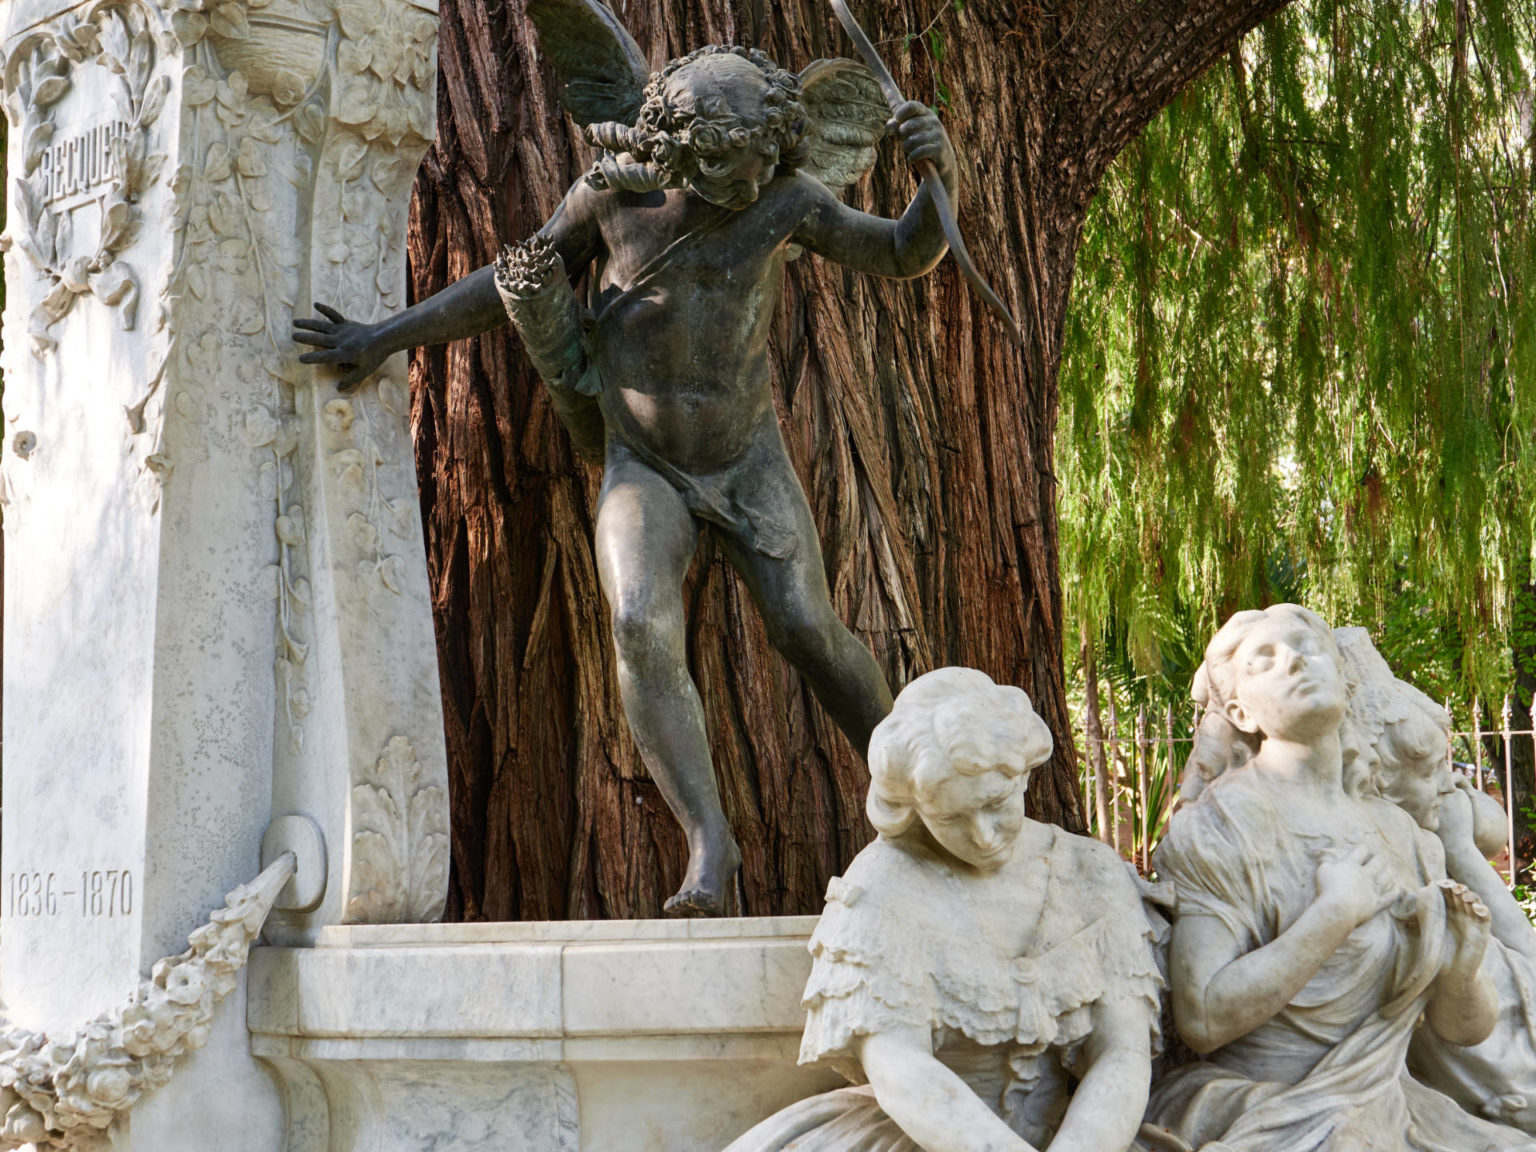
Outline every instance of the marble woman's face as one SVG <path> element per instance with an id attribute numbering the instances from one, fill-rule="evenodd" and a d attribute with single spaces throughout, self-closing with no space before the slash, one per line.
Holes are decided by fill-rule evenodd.
<path id="1" fill-rule="evenodd" d="M 1241 730 L 1284 739 L 1314 740 L 1339 724 L 1345 710 L 1346 688 L 1336 659 L 1323 637 L 1299 619 L 1277 614 L 1257 624 L 1246 635 L 1231 658 L 1236 680 L 1234 698 L 1227 706 L 1227 717 Z"/>
<path id="2" fill-rule="evenodd" d="M 1005 770 L 993 768 L 976 775 L 952 774 L 916 800 L 916 810 L 933 839 L 954 857 L 981 871 L 992 871 L 1002 866 L 1010 857 L 1025 820 L 1024 795 L 1027 774 L 1010 776 Z"/>

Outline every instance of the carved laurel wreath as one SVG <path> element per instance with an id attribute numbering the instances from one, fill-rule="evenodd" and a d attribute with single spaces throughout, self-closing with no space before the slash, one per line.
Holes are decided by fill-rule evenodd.
<path id="1" fill-rule="evenodd" d="M 29 333 L 34 353 L 39 357 L 57 345 L 49 329 L 70 312 L 77 297 L 89 294 L 118 309 L 122 328 L 134 328 L 140 288 L 130 268 L 116 258 L 138 237 L 143 222 L 136 203 L 143 190 L 157 178 L 167 159 L 163 153 L 149 154 L 149 130 L 163 110 L 171 85 L 169 76 L 151 80 L 155 61 L 154 36 L 144 10 L 135 4 L 104 4 L 79 21 L 71 19 L 23 45 L 11 63 L 14 73 L 5 106 L 9 122 L 22 130 L 24 168 L 16 185 L 20 227 L 0 239 L 0 252 L 16 246 L 53 286 L 30 318 Z M 54 109 L 72 87 L 71 67 L 91 58 L 121 80 L 128 131 L 111 142 L 112 172 L 104 199 L 100 242 L 93 256 L 71 256 L 71 217 L 48 204 L 39 167 L 55 136 Z"/>

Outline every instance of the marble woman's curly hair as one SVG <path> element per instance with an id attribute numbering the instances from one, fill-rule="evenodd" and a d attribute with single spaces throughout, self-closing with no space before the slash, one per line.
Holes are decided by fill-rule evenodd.
<path id="1" fill-rule="evenodd" d="M 810 131 L 810 119 L 800 100 L 799 78 L 778 66 L 760 50 L 734 46 L 709 45 L 670 62 L 649 79 L 634 127 L 611 121 L 587 126 L 586 140 L 604 151 L 587 179 L 600 188 L 615 187 L 635 192 L 684 185 L 698 175 L 718 176 L 720 158 L 748 146 L 774 150 L 781 172 L 793 169 L 804 157 L 804 143 Z M 680 102 L 667 84 L 677 72 L 702 60 L 733 54 L 759 68 L 768 86 L 763 99 L 764 115 L 760 122 L 745 121 L 719 97 Z"/>
<path id="2" fill-rule="evenodd" d="M 1395 685 L 1403 704 L 1401 715 L 1384 724 L 1373 742 L 1376 774 L 1372 783 L 1380 794 L 1386 795 L 1401 777 L 1411 772 L 1422 773 L 1427 767 L 1444 765 L 1446 758 L 1447 734 L 1451 726 L 1450 718 L 1443 707 L 1406 683 Z"/>
<path id="3" fill-rule="evenodd" d="M 995 684 L 985 673 L 969 668 L 952 667 L 935 670 L 911 682 L 897 697 L 892 712 L 874 729 L 869 748 L 871 783 L 865 811 L 879 834 L 894 838 L 905 832 L 916 818 L 916 801 L 955 775 L 980 775 L 995 769 L 1019 779 L 1049 758 L 1053 741 L 1047 725 L 1034 713 L 1028 695 L 1016 687 Z"/>

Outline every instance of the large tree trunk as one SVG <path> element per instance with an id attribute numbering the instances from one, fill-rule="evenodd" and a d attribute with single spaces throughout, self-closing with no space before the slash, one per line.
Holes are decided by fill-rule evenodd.
<path id="1" fill-rule="evenodd" d="M 873 650 L 895 689 L 935 665 L 967 664 L 1026 689 L 1056 736 L 1056 755 L 1030 782 L 1030 813 L 1080 831 L 1077 766 L 1064 688 L 1053 452 L 1062 328 L 1082 218 L 1106 166 L 1170 97 L 1282 1 L 1123 0 L 1044 6 L 980 0 L 936 16 L 932 0 L 863 0 L 859 14 L 911 97 L 938 99 L 929 45 L 902 36 L 933 26 L 948 46 L 940 77 L 963 176 L 958 208 L 979 265 L 1025 326 L 1026 348 L 1013 348 L 970 293 L 951 261 L 921 282 L 878 282 L 808 257 L 791 266 L 773 341 L 774 382 L 784 434 L 818 519 L 835 607 Z M 435 598 L 453 793 L 454 873 L 449 916 L 467 919 L 652 916 L 679 881 L 686 853 L 679 831 L 641 765 L 621 717 L 606 618 L 590 546 L 598 472 L 577 462 L 514 338 L 507 331 L 417 354 L 413 368 L 419 463 Z M 691 665 L 704 699 L 724 803 L 743 846 L 743 913 L 816 912 L 826 883 L 866 840 L 866 767 L 768 642 L 746 592 L 706 535 L 688 589 Z M 520 1 L 443 0 L 438 141 L 419 175 L 410 246 L 412 289 L 419 299 L 492 259 L 500 245 L 537 229 L 588 161 L 555 100 L 553 74 L 537 58 Z M 725 0 L 613 4 L 654 64 L 710 41 L 760 46 L 789 68 L 851 51 L 824 4 Z M 889 144 L 873 176 L 849 198 L 864 209 L 895 216 L 914 192 L 912 173 Z"/>

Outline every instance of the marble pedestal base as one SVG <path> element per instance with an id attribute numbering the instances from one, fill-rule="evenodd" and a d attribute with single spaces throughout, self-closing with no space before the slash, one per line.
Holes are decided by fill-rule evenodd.
<path id="1" fill-rule="evenodd" d="M 756 1122 L 792 1101 L 841 1083 L 834 1074 L 801 1070 L 794 1063 L 805 1016 L 798 1003 L 811 964 L 806 945 L 815 917 L 723 920 L 326 927 L 313 947 L 260 949 L 252 954 L 247 1016 L 255 1055 L 272 1069 L 284 1095 L 288 1152 L 462 1152 L 490 1149 L 524 1152 L 716 1152 Z"/>

